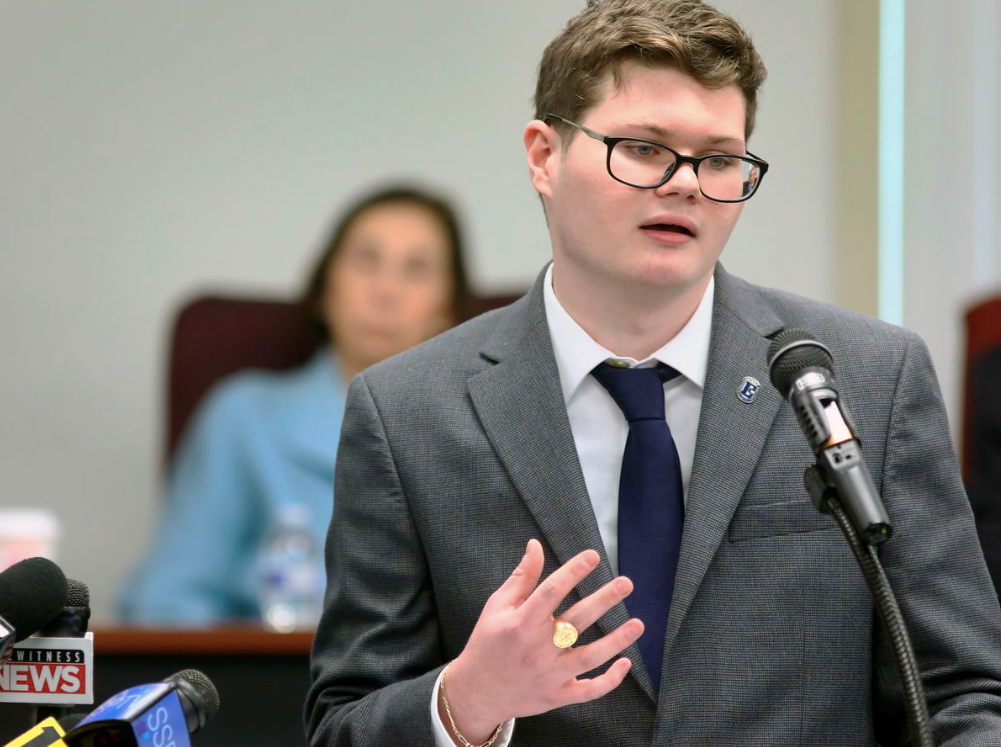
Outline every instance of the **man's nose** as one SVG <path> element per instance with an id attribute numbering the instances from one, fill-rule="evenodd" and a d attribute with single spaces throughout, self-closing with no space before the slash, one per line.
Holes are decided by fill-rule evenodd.
<path id="1" fill-rule="evenodd" d="M 698 178 L 693 165 L 689 163 L 682 163 L 677 167 L 669 180 L 654 191 L 660 196 L 666 196 L 672 194 L 679 194 L 685 196 L 692 194 L 699 194 L 700 190 Z"/>

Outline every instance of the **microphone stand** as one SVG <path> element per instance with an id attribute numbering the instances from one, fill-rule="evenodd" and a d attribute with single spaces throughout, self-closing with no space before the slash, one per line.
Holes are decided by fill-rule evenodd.
<path id="1" fill-rule="evenodd" d="M 929 712 L 918 665 L 899 606 L 874 546 L 863 542 L 843 506 L 837 489 L 826 477 L 821 467 L 812 464 L 804 473 L 804 482 L 813 503 L 821 512 L 831 513 L 845 537 L 857 561 L 870 590 L 879 617 L 893 649 L 902 685 L 912 743 L 916 747 L 936 747 L 931 732 Z"/>

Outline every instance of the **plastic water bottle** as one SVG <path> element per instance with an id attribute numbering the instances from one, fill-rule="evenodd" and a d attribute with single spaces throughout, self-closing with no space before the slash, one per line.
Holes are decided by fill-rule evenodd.
<path id="1" fill-rule="evenodd" d="M 259 574 L 261 616 L 265 627 L 277 632 L 314 629 L 319 619 L 322 603 L 320 550 L 309 528 L 309 515 L 304 506 L 289 504 L 280 507 L 275 528 L 268 536 L 261 550 Z"/>

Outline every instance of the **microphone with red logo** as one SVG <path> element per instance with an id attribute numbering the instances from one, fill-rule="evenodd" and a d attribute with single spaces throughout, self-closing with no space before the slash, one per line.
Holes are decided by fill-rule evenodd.
<path id="1" fill-rule="evenodd" d="M 68 591 L 66 603 L 61 612 L 35 635 L 31 638 L 60 638 L 87 639 L 88 626 L 91 613 L 89 605 L 89 591 L 87 585 L 75 579 L 67 579 Z M 61 720 L 70 714 L 72 707 L 67 705 L 46 704 L 36 707 L 34 721 L 39 722 L 49 717 Z M 84 666 L 90 665 L 92 660 L 92 642 L 88 642 L 91 650 L 84 650 Z M 93 703 L 93 691 L 88 687 L 91 696 L 87 703 Z"/>
<path id="2" fill-rule="evenodd" d="M 189 669 L 170 676 L 161 682 L 137 686 L 118 693 L 93 711 L 63 737 L 66 747 L 104 747 L 109 744 L 118 747 L 141 747 L 154 746 L 191 747 L 190 735 L 198 731 L 217 713 L 220 703 L 217 689 L 208 677 L 198 670 Z"/>
<path id="3" fill-rule="evenodd" d="M 45 561 L 58 572 L 63 585 L 58 605 L 46 606 L 39 632 L 26 637 L 18 635 L 17 642 L 7 652 L 8 660 L 0 669 L 0 703 L 18 703 L 42 706 L 34 720 L 64 716 L 73 705 L 91 705 L 94 701 L 93 674 L 93 633 L 86 632 L 90 614 L 88 589 L 82 582 L 66 579 L 55 565 Z M 36 593 L 35 606 L 39 605 Z"/>
<path id="4" fill-rule="evenodd" d="M 13 565 L 0 574 L 0 667 L 10 658 L 15 644 L 31 635 L 54 619 L 66 603 L 68 591 L 66 578 L 58 566 L 45 558 L 37 557 L 27 559 Z"/>

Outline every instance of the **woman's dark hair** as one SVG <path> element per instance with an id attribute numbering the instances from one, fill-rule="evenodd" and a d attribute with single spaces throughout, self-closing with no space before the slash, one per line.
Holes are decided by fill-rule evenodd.
<path id="1" fill-rule="evenodd" d="M 346 234 L 356 219 L 371 208 L 387 204 L 409 204 L 425 209 L 441 223 L 449 242 L 450 266 L 453 282 L 453 319 L 457 323 L 466 319 L 469 311 L 470 292 L 465 264 L 465 250 L 457 216 L 451 205 L 442 198 L 418 187 L 402 185 L 394 185 L 369 194 L 352 205 L 338 222 L 312 270 L 309 275 L 308 282 L 299 304 L 312 326 L 328 340 L 331 334 L 320 312 L 321 301 L 325 292 L 327 270 L 332 260 L 337 256 Z"/>

